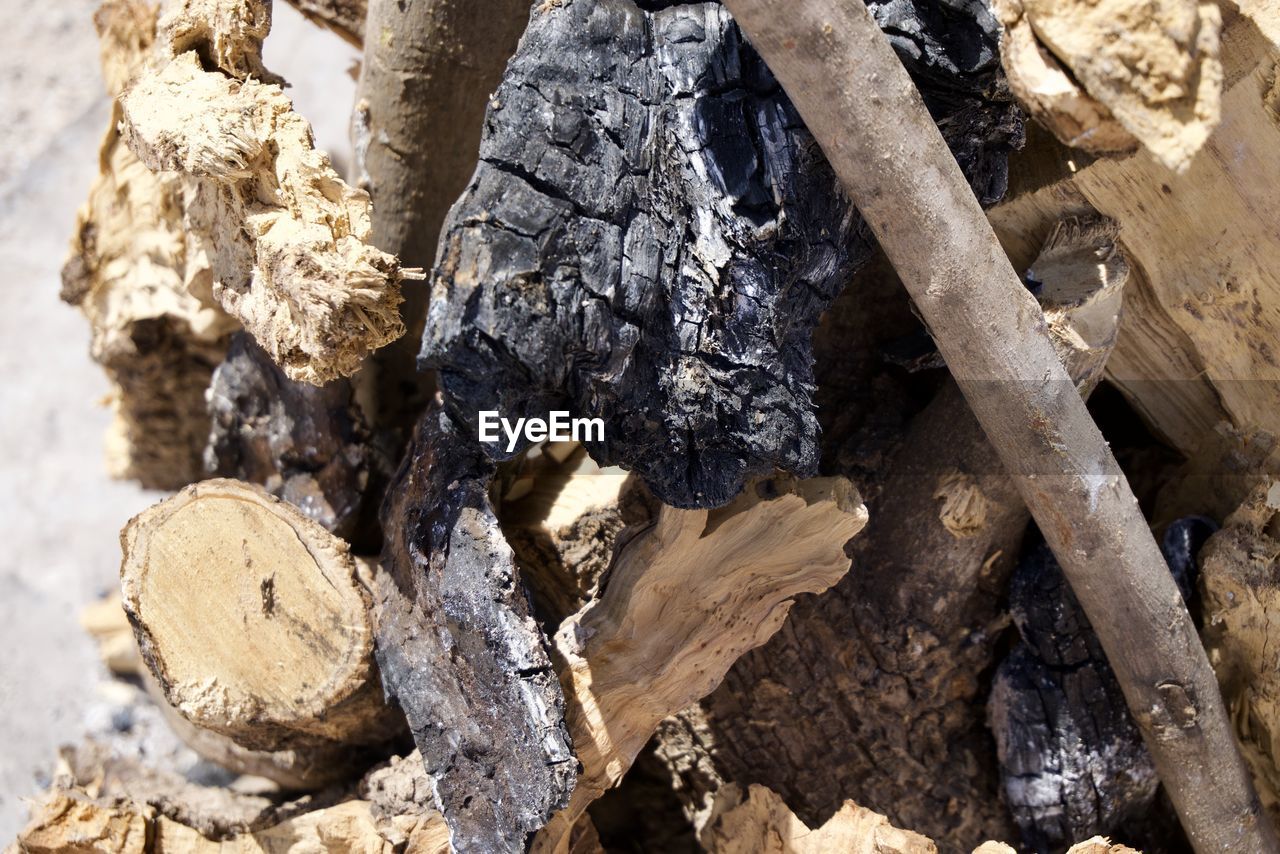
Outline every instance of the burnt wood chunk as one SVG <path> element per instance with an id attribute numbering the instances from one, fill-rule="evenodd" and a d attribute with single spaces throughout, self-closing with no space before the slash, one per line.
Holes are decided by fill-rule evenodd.
<path id="1" fill-rule="evenodd" d="M 481 410 L 496 410 L 509 419 L 544 416 L 551 408 L 606 420 L 605 438 L 587 445 L 593 459 L 637 471 L 661 500 L 676 507 L 717 506 L 734 497 L 746 478 L 779 468 L 803 476 L 815 475 L 819 452 L 810 336 L 818 318 L 872 250 L 868 229 L 838 186 L 829 165 L 784 93 L 723 8 L 715 3 L 637 5 L 631 0 L 569 0 L 539 6 L 488 110 L 477 172 L 444 224 L 420 364 L 439 371 L 451 415 L 474 436 Z M 903 42 L 923 86 L 949 90 L 933 99 L 986 196 L 1002 187 L 1003 154 L 1021 131 L 1008 107 L 985 112 L 971 104 L 995 73 L 993 31 L 981 31 L 984 83 L 975 84 L 933 49 L 933 41 Z M 486 445 L 493 459 L 505 459 L 524 449 Z"/>
<path id="2" fill-rule="evenodd" d="M 378 660 L 385 688 L 405 711 L 457 852 L 523 851 L 527 837 L 567 802 L 578 770 L 564 723 L 564 698 L 509 547 L 500 531 L 486 492 L 494 469 L 470 438 L 459 437 L 439 406 L 434 406 L 422 417 L 381 512 L 385 535 L 382 566 L 375 583 L 375 627 Z"/>
<path id="3" fill-rule="evenodd" d="M 204 462 L 210 476 L 229 477 L 260 484 L 342 538 L 351 539 L 359 519 L 362 497 L 368 485 L 370 464 L 369 433 L 348 381 L 343 379 L 320 386 L 290 380 L 246 332 L 236 333 L 225 361 L 215 371 L 207 398 L 212 425 Z"/>
<path id="4" fill-rule="evenodd" d="M 1026 845 L 1037 851 L 1061 851 L 1075 841 L 1099 834 L 1124 836 L 1126 842 L 1143 844 L 1141 820 L 1152 806 L 1159 785 L 1155 769 L 1101 646 L 1048 547 L 1041 540 L 1022 557 L 1010 583 L 1010 610 L 1022 640 L 998 667 L 989 706 L 990 723 L 996 739 L 1004 794 Z M 1216 526 L 1201 517 L 1188 517 L 1171 524 L 1160 546 L 1185 598 L 1192 591 L 1195 555 Z"/>

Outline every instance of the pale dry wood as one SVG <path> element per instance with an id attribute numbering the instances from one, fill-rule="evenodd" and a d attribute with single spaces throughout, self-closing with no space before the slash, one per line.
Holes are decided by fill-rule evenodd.
<path id="1" fill-rule="evenodd" d="M 123 799 L 93 799 L 80 790 L 55 790 L 34 806 L 32 818 L 9 851 L 25 854 L 274 854 L 287 851 L 291 854 L 327 854 L 338 851 L 354 854 L 388 854 L 407 849 L 380 835 L 368 801 L 348 800 L 333 806 L 306 812 L 272 825 L 220 839 L 210 839 L 193 828 L 156 812 L 155 808 Z M 412 851 L 424 854 L 447 854 L 449 850 L 447 831 L 439 817 L 425 824 L 406 841 Z"/>
<path id="2" fill-rule="evenodd" d="M 745 798 L 736 787 L 723 793 L 728 802 L 722 805 L 722 810 L 699 837 L 700 844 L 711 854 L 823 854 L 837 851 L 849 854 L 936 854 L 937 848 L 929 839 L 911 831 L 896 828 L 883 816 L 848 801 L 820 827 L 811 829 L 796 817 L 778 795 L 765 787 L 751 784 Z"/>
<path id="3" fill-rule="evenodd" d="M 501 466 L 495 480 L 499 497 L 495 504 L 503 532 L 516 554 L 523 577 L 534 599 L 539 618 L 554 629 L 562 620 L 577 611 L 593 597 L 612 560 L 618 536 L 625 527 L 651 518 L 651 500 L 637 479 L 618 467 L 602 468 L 592 460 L 583 447 L 574 443 L 547 443 L 535 447 L 513 463 Z"/>
<path id="4" fill-rule="evenodd" d="M 121 576 L 125 608 L 134 627 L 143 658 L 171 706 L 194 725 L 224 735 L 250 750 L 320 750 L 347 745 L 376 746 L 396 735 L 403 723 L 384 702 L 373 655 L 373 634 L 370 601 L 346 544 L 287 504 L 253 485 L 217 478 L 190 487 L 133 519 L 121 534 L 124 553 Z"/>
<path id="5" fill-rule="evenodd" d="M 785 88 L 900 275 L 966 397 L 1059 560 L 1106 651 L 1164 783 L 1194 845 L 1201 851 L 1279 850 L 1274 830 L 1260 810 L 1246 767 L 1239 756 L 1218 687 L 1191 620 L 1125 478 L 1054 351 L 1038 307 L 1022 286 L 906 73 L 863 6 L 811 0 L 801 6 L 770 0 L 728 0 L 727 6 Z"/>
<path id="6" fill-rule="evenodd" d="M 1184 174 L 1174 174 L 1145 152 L 1126 159 L 1074 164 L 1057 182 L 1015 198 L 991 211 L 991 220 L 1015 259 L 1063 214 L 1091 208 L 1119 222 L 1121 240 L 1136 270 L 1129 307 L 1108 375 L 1155 430 L 1187 455 L 1196 455 L 1225 425 L 1238 431 L 1280 434 L 1280 364 L 1272 347 L 1280 328 L 1280 238 L 1271 224 L 1280 216 L 1280 203 L 1261 177 L 1272 173 L 1273 152 L 1280 146 L 1280 128 L 1272 109 L 1276 63 L 1280 60 L 1280 12 L 1272 1 L 1260 0 L 1226 16 L 1222 38 L 1226 88 L 1222 101 L 1222 120 Z"/>
<path id="7" fill-rule="evenodd" d="M 131 628 L 124 611 L 121 597 L 118 593 L 114 593 L 87 606 L 80 613 L 80 625 L 93 639 L 97 645 L 100 659 L 113 675 L 127 677 L 140 675 L 144 669 Z"/>
<path id="8" fill-rule="evenodd" d="M 535 851 L 565 850 L 573 824 L 594 800 L 619 781 L 662 720 L 712 691 L 739 655 L 763 643 L 780 628 L 797 594 L 823 592 L 849 569 L 843 546 L 866 524 L 867 515 L 856 490 L 843 477 L 800 480 L 782 477 L 755 483 L 729 505 L 713 511 L 661 507 L 651 527 L 628 541 L 615 558 L 602 593 L 562 623 L 555 639 L 567 705 L 566 718 L 582 770 L 568 807 L 556 815 L 534 841 Z"/>
<path id="9" fill-rule="evenodd" d="M 354 372 L 368 352 L 399 337 L 405 331 L 398 312 L 401 278 L 414 275 L 400 268 L 395 258 L 372 247 L 369 195 L 342 182 L 326 155 L 315 148 L 309 124 L 295 111 L 280 85 L 261 68 L 261 41 L 270 25 L 269 7 L 261 2 L 232 3 L 227 0 L 182 0 L 166 12 L 154 66 L 136 80 L 122 98 L 122 130 L 129 147 L 152 171 L 181 174 L 187 252 L 208 266 L 206 274 L 187 279 L 191 290 L 209 293 L 230 314 L 240 320 L 291 379 L 319 384 Z"/>
<path id="10" fill-rule="evenodd" d="M 81 613 L 81 624 L 97 643 L 99 656 L 114 676 L 140 680 L 168 726 L 180 740 L 203 758 L 238 774 L 268 779 L 284 790 L 313 790 L 342 780 L 350 776 L 355 768 L 370 760 L 367 751 L 336 742 L 311 742 L 301 749 L 253 750 L 242 746 L 226 735 L 196 726 L 170 705 L 162 689 L 141 658 L 135 637 L 119 595 L 114 595 L 86 607 Z"/>
<path id="11" fill-rule="evenodd" d="M 1204 638 L 1246 757 L 1252 769 L 1262 800 L 1273 816 L 1280 816 L 1280 679 L 1274 666 L 1274 649 L 1280 638 L 1280 584 L 1277 580 L 1277 568 L 1280 564 L 1280 480 L 1269 478 L 1261 482 L 1225 522 L 1223 528 L 1209 540 L 1202 553 L 1202 585 L 1204 612 Z"/>
<path id="12" fill-rule="evenodd" d="M 121 140 L 117 127 L 122 113 L 113 100 L 111 122 L 99 150 L 99 174 L 78 214 L 69 257 L 63 268 L 62 299 L 79 307 L 91 325 L 91 356 L 102 365 L 114 385 L 109 400 L 115 416 L 108 441 L 108 464 L 113 476 L 137 479 L 149 488 L 178 488 L 201 476 L 200 446 L 210 424 L 200 405 L 213 368 L 221 358 L 235 324 L 208 296 L 190 293 L 184 284 L 193 261 L 187 254 L 182 231 L 181 187 L 176 177 L 152 174 Z M 108 0 L 96 13 L 104 80 L 114 100 L 143 68 L 155 38 L 156 8 L 143 0 Z"/>
<path id="13" fill-rule="evenodd" d="M 1128 0 L 999 0 L 995 8 L 1005 28 L 1002 59 L 1013 91 L 1064 143 L 1100 153 L 1130 150 L 1136 140 L 1168 168 L 1182 172 L 1196 155 L 1219 120 L 1223 72 L 1219 54 L 1221 16 L 1216 5 L 1195 0 L 1156 0 L 1147 3 Z"/>

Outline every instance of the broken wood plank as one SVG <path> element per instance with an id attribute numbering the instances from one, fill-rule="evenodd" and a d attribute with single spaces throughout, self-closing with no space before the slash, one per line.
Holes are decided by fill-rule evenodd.
<path id="1" fill-rule="evenodd" d="M 1224 28 L 1222 119 L 1185 172 L 1176 175 L 1145 152 L 1126 159 L 1073 163 L 1058 182 L 993 210 L 990 215 L 1006 246 L 1023 247 L 1063 214 L 1065 204 L 1082 203 L 1119 222 L 1122 242 L 1136 270 L 1133 296 L 1108 377 L 1122 390 L 1155 431 L 1191 457 L 1216 440 L 1214 433 L 1224 422 L 1235 430 L 1280 435 L 1280 370 L 1270 344 L 1280 330 L 1280 279 L 1280 240 L 1268 224 L 1280 215 L 1279 203 L 1256 176 L 1268 173 L 1271 154 L 1280 143 L 1271 83 L 1280 52 L 1274 5 L 1257 1 L 1225 15 Z"/>

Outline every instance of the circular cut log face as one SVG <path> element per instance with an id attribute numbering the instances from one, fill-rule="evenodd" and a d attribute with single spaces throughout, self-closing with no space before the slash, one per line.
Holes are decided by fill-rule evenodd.
<path id="1" fill-rule="evenodd" d="M 358 742 L 371 704 L 380 705 L 374 672 L 367 597 L 346 544 L 292 507 L 256 486 L 232 480 L 211 480 L 192 486 L 133 519 L 123 533 L 122 589 L 143 656 L 171 704 L 195 724 L 227 735 L 254 749 L 285 749 L 300 735 Z"/>

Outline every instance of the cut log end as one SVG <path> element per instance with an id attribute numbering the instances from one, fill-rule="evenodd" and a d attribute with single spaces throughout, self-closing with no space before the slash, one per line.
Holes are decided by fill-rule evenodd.
<path id="1" fill-rule="evenodd" d="M 124 603 L 145 660 L 170 703 L 195 725 L 226 735 L 245 747 L 262 750 L 288 749 L 321 740 L 360 744 L 384 742 L 395 729 L 395 715 L 384 705 L 373 661 L 373 638 L 368 599 L 346 545 L 292 507 L 255 486 L 218 478 L 193 485 L 132 520 L 122 534 L 124 557 L 121 574 Z"/>

